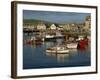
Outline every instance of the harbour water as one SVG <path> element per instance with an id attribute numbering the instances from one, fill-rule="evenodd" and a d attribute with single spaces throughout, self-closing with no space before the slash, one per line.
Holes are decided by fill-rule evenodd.
<path id="1" fill-rule="evenodd" d="M 58 44 L 60 45 L 62 43 L 63 39 L 55 39 L 55 40 L 43 42 L 42 43 L 41 45 L 37 45 L 23 44 L 23 69 L 34 69 L 38 68 L 36 69 L 43 68 L 50 68 L 65 67 L 75 67 L 86 66 L 90 66 L 91 64 L 91 54 L 90 49 L 86 49 L 82 50 L 78 49 L 71 49 L 69 53 L 65 54 L 49 53 L 46 52 L 46 49 L 50 47 L 54 46 Z M 24 33 L 23 40 L 23 41 L 27 39 L 29 39 L 34 35 L 25 35 Z"/>

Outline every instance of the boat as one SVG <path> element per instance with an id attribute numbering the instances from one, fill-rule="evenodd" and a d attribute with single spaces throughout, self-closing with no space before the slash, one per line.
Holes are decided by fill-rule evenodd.
<path id="1" fill-rule="evenodd" d="M 78 44 L 78 48 L 81 49 L 86 49 L 86 48 L 88 45 L 89 40 L 86 38 L 87 39 L 80 40 Z"/>
<path id="2" fill-rule="evenodd" d="M 63 35 L 59 32 L 54 33 L 56 34 L 47 34 L 46 33 L 45 38 L 49 39 L 54 38 L 61 38 L 65 36 Z"/>
<path id="3" fill-rule="evenodd" d="M 41 40 L 43 39 L 33 37 L 30 39 L 28 39 L 24 41 L 24 44 L 28 44 L 32 45 L 33 44 L 37 45 L 41 45 L 43 41 Z"/>
<path id="4" fill-rule="evenodd" d="M 50 38 L 54 38 L 54 35 L 47 35 L 44 37 L 49 39 Z"/>
<path id="5" fill-rule="evenodd" d="M 65 47 L 64 47 L 60 46 L 62 47 L 58 46 L 56 47 L 54 47 L 46 49 L 46 52 L 49 53 L 63 53 L 61 54 L 65 53 L 68 53 L 70 51 Z"/>
<path id="6" fill-rule="evenodd" d="M 67 43 L 67 48 L 69 48 L 76 49 L 78 45 L 78 43 Z"/>

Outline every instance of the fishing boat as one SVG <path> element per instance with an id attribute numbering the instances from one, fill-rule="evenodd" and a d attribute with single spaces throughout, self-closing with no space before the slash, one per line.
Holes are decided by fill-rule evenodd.
<path id="1" fill-rule="evenodd" d="M 32 37 L 31 39 L 28 39 L 24 41 L 24 44 L 28 44 L 32 45 L 33 44 L 37 45 L 41 45 L 43 41 L 39 38 Z"/>
<path id="2" fill-rule="evenodd" d="M 78 43 L 67 43 L 67 48 L 69 48 L 76 49 L 78 45 Z"/>
<path id="3" fill-rule="evenodd" d="M 58 47 L 54 47 L 46 49 L 46 52 L 51 53 L 63 53 L 61 54 L 65 53 L 68 53 L 70 51 L 65 47 L 60 46 L 62 47 L 58 46 L 56 46 Z"/>
<path id="4" fill-rule="evenodd" d="M 65 38 L 63 37 L 65 36 L 60 33 L 55 32 L 57 33 L 55 34 L 46 34 L 44 38 L 46 40 L 54 39 L 61 38 Z"/>
<path id="5" fill-rule="evenodd" d="M 78 46 L 79 49 L 86 49 L 86 48 L 88 45 L 89 40 L 86 38 L 87 39 L 80 40 Z"/>

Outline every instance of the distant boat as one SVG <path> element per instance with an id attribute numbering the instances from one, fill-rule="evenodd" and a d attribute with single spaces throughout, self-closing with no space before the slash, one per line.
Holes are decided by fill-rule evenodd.
<path id="1" fill-rule="evenodd" d="M 58 36 L 57 34 L 55 35 L 46 34 L 43 40 L 47 40 L 48 41 L 49 40 L 61 38 L 64 38 L 64 36 L 59 34 Z"/>
<path id="2" fill-rule="evenodd" d="M 59 45 L 58 47 L 54 47 L 46 49 L 46 52 L 51 53 L 59 53 L 63 54 L 64 53 L 68 53 L 70 51 L 65 47 L 60 46 L 62 47 L 60 47 Z"/>
<path id="3" fill-rule="evenodd" d="M 42 40 L 42 39 L 34 37 L 30 38 L 32 39 L 28 39 L 24 41 L 24 44 L 28 44 L 32 45 L 33 44 L 37 45 L 41 45 L 43 41 Z"/>
<path id="4" fill-rule="evenodd" d="M 74 49 L 75 48 L 76 49 L 78 45 L 78 43 L 67 43 L 67 48 L 71 48 Z"/>

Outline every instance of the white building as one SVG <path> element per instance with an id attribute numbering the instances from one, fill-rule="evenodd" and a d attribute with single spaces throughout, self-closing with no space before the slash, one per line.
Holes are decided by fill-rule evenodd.
<path id="1" fill-rule="evenodd" d="M 63 28 L 65 30 L 70 30 L 70 28 L 69 24 L 60 24 L 59 26 Z"/>
<path id="2" fill-rule="evenodd" d="M 37 24 L 37 29 L 40 30 L 46 30 L 46 25 L 42 23 L 38 23 L 40 24 Z"/>
<path id="3" fill-rule="evenodd" d="M 28 25 L 23 25 L 24 30 L 25 28 L 28 29 L 34 29 L 35 27 L 35 26 L 31 24 L 26 24 Z"/>
<path id="4" fill-rule="evenodd" d="M 57 28 L 55 24 L 53 24 L 49 27 L 51 28 L 49 29 L 56 30 L 56 28 Z"/>

